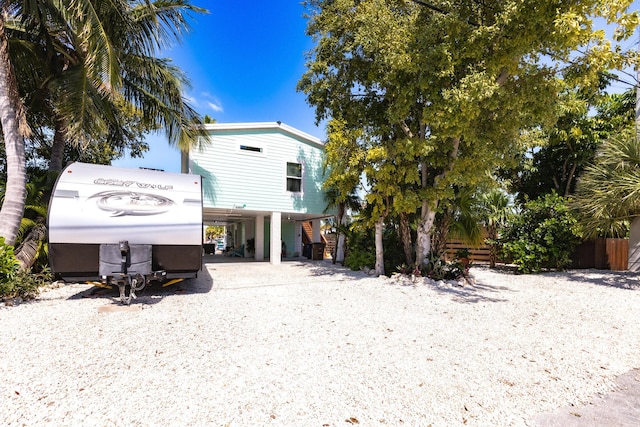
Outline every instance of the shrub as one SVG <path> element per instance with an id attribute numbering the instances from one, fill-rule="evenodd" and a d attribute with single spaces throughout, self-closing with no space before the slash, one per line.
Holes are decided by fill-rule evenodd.
<path id="1" fill-rule="evenodd" d="M 48 283 L 53 278 L 48 268 L 43 269 L 41 273 L 35 274 L 28 271 L 21 271 L 18 260 L 15 258 L 13 247 L 4 243 L 4 238 L 0 237 L 0 297 L 7 298 L 12 298 L 19 297 L 25 299 L 31 299 L 37 296 L 40 288 Z"/>
<path id="2" fill-rule="evenodd" d="M 18 271 L 14 277 L 6 288 L 6 294 L 3 292 L 2 296 L 6 298 L 12 298 L 19 297 L 23 299 L 32 299 L 37 297 L 41 288 L 47 285 L 52 279 L 52 275 L 48 268 L 39 273 L 34 273 L 22 270 Z"/>
<path id="3" fill-rule="evenodd" d="M 19 263 L 14 254 L 14 250 L 13 246 L 6 245 L 4 237 L 0 237 L 0 295 L 5 294 L 2 291 L 7 284 L 10 283 L 18 272 L 19 268 Z"/>
<path id="4" fill-rule="evenodd" d="M 345 266 L 349 267 L 352 270 L 357 271 L 364 268 L 364 267 L 373 268 L 375 267 L 375 253 L 370 250 L 372 248 L 363 248 L 360 247 L 356 248 L 351 248 L 348 255 L 345 259 Z"/>
<path id="5" fill-rule="evenodd" d="M 421 271 L 422 275 L 434 280 L 456 280 L 465 275 L 466 267 L 457 259 L 451 262 L 446 262 L 443 256 L 431 251 L 427 257 L 425 262 L 422 267 Z"/>
<path id="6" fill-rule="evenodd" d="M 574 249 L 581 239 L 577 221 L 568 208 L 564 198 L 552 193 L 541 197 L 535 200 L 527 201 L 523 206 L 520 213 L 512 217 L 508 224 L 502 237 L 504 256 L 512 261 L 521 273 L 539 272 L 544 268 L 563 269 L 570 265 L 571 261 L 570 256 Z"/>
<path id="7" fill-rule="evenodd" d="M 351 269 L 356 271 L 366 267 L 371 269 L 375 268 L 375 244 L 374 231 L 368 228 L 360 227 L 354 228 L 347 233 L 347 246 L 348 250 L 344 264 Z M 404 254 L 402 248 L 402 244 L 395 227 L 392 225 L 387 225 L 383 231 L 384 265 L 386 274 L 390 275 L 400 269 L 398 266 L 405 262 Z"/>

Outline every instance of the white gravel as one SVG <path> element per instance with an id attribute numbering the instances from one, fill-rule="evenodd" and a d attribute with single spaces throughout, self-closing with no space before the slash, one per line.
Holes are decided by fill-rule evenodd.
<path id="1" fill-rule="evenodd" d="M 476 284 L 461 287 L 451 284 L 369 277 L 319 261 L 284 263 L 277 267 L 265 263 L 207 264 L 198 279 L 160 289 L 149 289 L 127 309 L 116 303 L 117 292 L 76 283 L 44 292 L 38 300 L 0 309 L 0 424 L 11 426 L 178 426 L 338 426 L 359 425 L 455 426 L 524 426 L 536 414 L 587 401 L 591 395 L 611 389 L 615 377 L 640 366 L 639 283 L 637 275 L 590 270 L 523 276 L 473 267 Z"/>

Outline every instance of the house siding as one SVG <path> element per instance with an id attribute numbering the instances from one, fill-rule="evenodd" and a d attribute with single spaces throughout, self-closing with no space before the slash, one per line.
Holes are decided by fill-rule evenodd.
<path id="1" fill-rule="evenodd" d="M 254 211 L 316 213 L 321 214 L 327 206 L 321 186 L 324 179 L 322 168 L 323 151 L 321 147 L 277 129 L 262 129 L 260 130 L 217 130 L 212 133 L 211 142 L 200 149 L 193 149 L 189 155 L 189 167 L 191 171 L 203 177 L 203 207 L 235 209 L 241 208 Z M 302 164 L 302 193 L 286 192 L 286 162 L 296 162 Z M 240 145 L 263 149 L 262 152 L 241 150 Z"/>

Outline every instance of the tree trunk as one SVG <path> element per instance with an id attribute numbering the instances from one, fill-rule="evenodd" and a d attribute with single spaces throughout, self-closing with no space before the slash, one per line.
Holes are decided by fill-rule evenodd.
<path id="1" fill-rule="evenodd" d="M 431 234 L 435 219 L 436 211 L 430 208 L 429 203 L 423 200 L 422 207 L 421 219 L 418 226 L 417 235 L 416 265 L 421 266 L 425 263 L 427 257 L 431 250 Z"/>
<path id="2" fill-rule="evenodd" d="M 375 273 L 380 276 L 385 274 L 384 264 L 384 260 L 383 235 L 383 226 L 384 218 L 381 218 L 375 221 L 375 246 L 376 256 Z"/>
<path id="3" fill-rule="evenodd" d="M 14 245 L 23 215 L 26 197 L 26 161 L 24 137 L 28 132 L 21 101 L 18 95 L 16 81 L 8 50 L 8 40 L 5 32 L 3 8 L 0 12 L 0 121 L 4 135 L 5 149 L 7 160 L 7 178 L 4 201 L 0 210 L 0 236 L 5 238 L 5 244 Z"/>
<path id="4" fill-rule="evenodd" d="M 490 250 L 489 256 L 490 268 L 495 268 L 496 263 L 498 256 L 498 246 L 496 241 L 497 239 L 497 229 L 495 225 L 490 225 L 488 228 L 488 237 L 491 242 L 489 246 Z"/>
<path id="5" fill-rule="evenodd" d="M 345 254 L 345 233 L 341 229 L 347 225 L 347 221 L 346 210 L 343 203 L 338 206 L 338 215 L 339 217 L 338 222 L 341 227 L 338 227 L 337 234 L 336 251 L 336 255 L 334 259 L 334 263 L 344 264 Z"/>
<path id="6" fill-rule="evenodd" d="M 433 207 L 429 205 L 428 201 L 424 200 L 422 203 L 421 216 L 421 220 L 417 232 L 417 250 L 416 263 L 419 267 L 424 264 L 427 256 L 431 250 L 431 235 L 434 222 L 439 201 L 437 200 L 432 203 Z M 451 138 L 452 148 L 449 154 L 449 162 L 448 167 L 443 170 L 439 175 L 434 178 L 433 186 L 437 187 L 439 181 L 444 178 L 453 168 L 455 161 L 457 160 L 461 138 L 457 137 Z M 423 189 L 428 188 L 427 177 L 427 165 L 423 163 L 421 166 L 421 184 Z M 506 79 L 508 75 L 504 71 L 498 79 L 499 85 L 504 83 L 501 79 Z"/>
<path id="7" fill-rule="evenodd" d="M 66 126 L 63 120 L 58 117 L 55 122 L 55 129 L 51 153 L 51 157 L 49 163 L 49 171 L 50 179 L 55 179 L 62 170 L 65 144 L 66 130 Z"/>
<path id="8" fill-rule="evenodd" d="M 35 262 L 40 245 L 46 238 L 47 231 L 45 223 L 39 223 L 31 229 L 27 236 L 16 250 L 16 257 L 20 263 L 20 268 L 23 270 L 30 270 L 34 263 Z"/>
<path id="9" fill-rule="evenodd" d="M 451 212 L 447 210 L 441 214 L 441 219 L 438 223 L 436 230 L 431 232 L 431 252 L 437 254 L 438 257 L 444 257 L 446 252 L 446 247 L 449 237 L 449 231 L 453 220 Z"/>
<path id="10" fill-rule="evenodd" d="M 413 258 L 414 251 L 411 237 L 411 233 L 409 223 L 409 217 L 407 213 L 401 212 L 400 215 L 400 234 L 407 266 L 414 266 L 414 256 Z"/>

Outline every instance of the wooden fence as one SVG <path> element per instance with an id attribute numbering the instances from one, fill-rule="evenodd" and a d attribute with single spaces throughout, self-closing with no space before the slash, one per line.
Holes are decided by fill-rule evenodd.
<path id="1" fill-rule="evenodd" d="M 576 249 L 572 257 L 572 268 L 585 268 L 608 269 L 615 271 L 623 271 L 628 269 L 628 255 L 629 243 L 628 239 L 616 238 L 598 238 L 581 243 Z"/>
<path id="2" fill-rule="evenodd" d="M 467 249 L 470 253 L 470 260 L 473 262 L 483 262 L 481 263 L 489 262 L 490 253 L 490 249 L 488 245 L 484 245 L 477 247 L 471 247 L 464 243 L 456 240 L 452 240 L 446 243 L 446 254 L 445 256 L 447 260 L 451 260 L 455 258 L 455 254 L 458 250 L 463 249 Z"/>
<path id="3" fill-rule="evenodd" d="M 615 271 L 623 271 L 628 269 L 628 255 L 629 243 L 628 239 L 608 238 L 601 238 L 583 242 L 576 248 L 572 256 L 572 263 L 571 267 L 576 269 L 585 268 L 608 269 Z M 457 250 L 465 248 L 469 250 L 470 254 L 471 262 L 489 262 L 489 246 L 485 245 L 478 247 L 470 247 L 462 242 L 452 240 L 447 243 L 446 248 L 446 259 L 451 261 L 454 257 Z"/>

